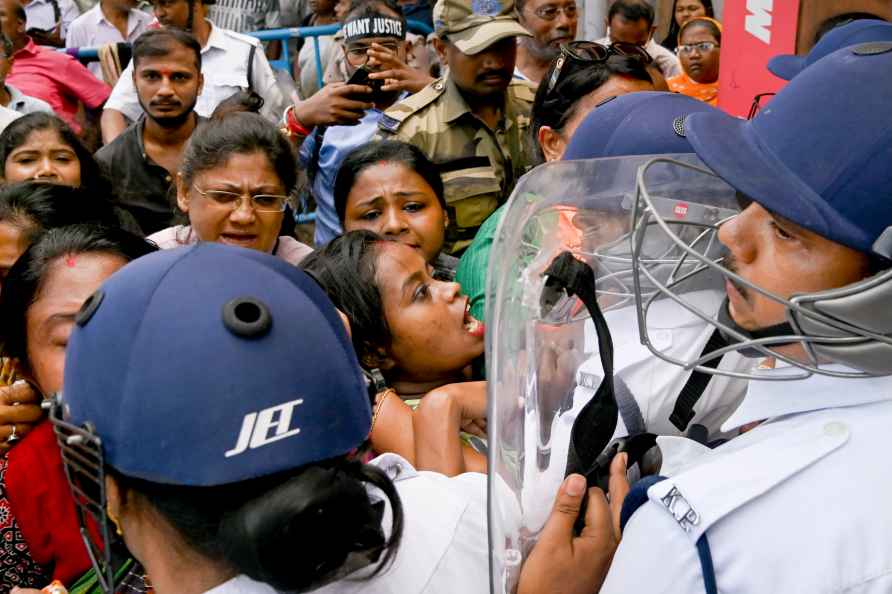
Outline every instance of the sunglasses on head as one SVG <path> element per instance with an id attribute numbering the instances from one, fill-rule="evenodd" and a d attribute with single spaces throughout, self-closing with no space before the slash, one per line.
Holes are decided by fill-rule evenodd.
<path id="1" fill-rule="evenodd" d="M 614 43 L 608 46 L 589 41 L 575 41 L 561 45 L 561 52 L 556 61 L 545 93 L 550 94 L 560 79 L 561 74 L 568 60 L 572 60 L 581 64 L 605 63 L 611 56 L 622 56 L 639 58 L 644 66 L 652 63 L 652 57 L 640 46 L 634 44 L 621 42 Z"/>

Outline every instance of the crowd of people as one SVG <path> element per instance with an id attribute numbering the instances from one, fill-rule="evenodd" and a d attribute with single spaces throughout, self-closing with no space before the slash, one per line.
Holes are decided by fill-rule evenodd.
<path id="1" fill-rule="evenodd" d="M 602 40 L 579 40 L 580 6 L 573 0 L 337 0 L 152 0 L 148 8 L 130 0 L 0 0 L 0 592 L 67 594 L 481 593 L 510 594 L 669 592 L 885 592 L 892 589 L 891 486 L 876 455 L 886 420 L 892 420 L 892 330 L 887 312 L 892 284 L 892 23 L 856 12 L 828 21 L 807 56 L 777 56 L 767 67 L 788 84 L 749 121 L 722 113 L 719 79 L 723 25 L 710 0 L 674 0 L 664 40 L 655 39 L 657 16 L 649 0 L 612 0 Z M 245 32 L 291 25 L 337 25 L 338 32 L 313 41 L 261 42 Z M 269 63 L 289 51 L 295 61 L 289 73 Z M 75 48 L 98 47 L 98 60 L 79 60 Z M 433 27 L 429 37 L 409 31 L 409 19 Z"/>

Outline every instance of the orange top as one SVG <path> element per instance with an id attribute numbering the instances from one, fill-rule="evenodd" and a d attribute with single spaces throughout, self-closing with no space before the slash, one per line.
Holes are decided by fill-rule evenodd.
<path id="1" fill-rule="evenodd" d="M 687 74 L 683 72 L 682 73 L 667 80 L 668 87 L 673 92 L 683 94 L 707 103 L 713 106 L 717 105 L 719 86 L 718 80 L 711 83 L 700 83 L 694 80 Z"/>

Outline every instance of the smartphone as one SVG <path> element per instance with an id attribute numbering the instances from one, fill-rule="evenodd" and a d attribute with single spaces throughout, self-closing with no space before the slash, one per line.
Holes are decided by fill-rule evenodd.
<path id="1" fill-rule="evenodd" d="M 372 101 L 378 100 L 382 94 L 381 88 L 383 85 L 383 80 L 374 80 L 369 78 L 369 71 L 364 67 L 358 67 L 347 81 L 347 84 L 354 84 L 367 86 L 372 89 L 371 97 Z M 355 97 L 357 100 L 368 101 L 369 99 L 368 95 L 363 94 L 363 95 Z"/>

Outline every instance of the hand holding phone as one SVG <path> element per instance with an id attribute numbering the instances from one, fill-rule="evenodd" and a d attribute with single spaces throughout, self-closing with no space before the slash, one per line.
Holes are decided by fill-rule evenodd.
<path id="1" fill-rule="evenodd" d="M 294 103 L 294 114 L 301 123 L 308 128 L 319 126 L 342 125 L 352 125 L 358 123 L 368 110 L 374 106 L 371 100 L 370 88 L 366 85 L 361 85 L 346 83 L 330 83 L 307 99 Z"/>
<path id="2" fill-rule="evenodd" d="M 366 68 L 361 66 L 355 70 L 347 82 L 348 85 L 361 85 L 370 87 L 372 91 L 369 97 L 369 94 L 353 97 L 358 100 L 366 100 L 377 101 L 381 94 L 381 88 L 383 85 L 383 80 L 374 80 L 369 77 L 370 73 Z"/>

